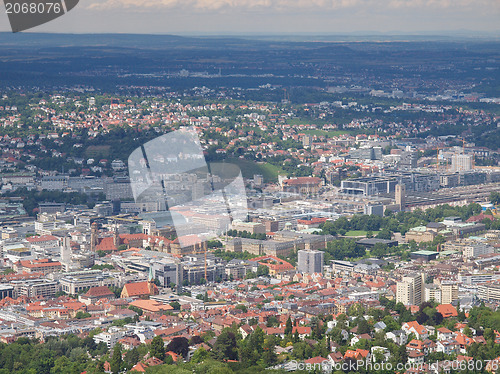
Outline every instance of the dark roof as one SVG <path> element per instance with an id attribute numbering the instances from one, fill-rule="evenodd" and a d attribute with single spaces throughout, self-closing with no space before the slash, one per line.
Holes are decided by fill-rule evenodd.
<path id="1" fill-rule="evenodd" d="M 384 244 L 389 246 L 393 246 L 398 245 L 398 242 L 394 240 L 389 240 L 374 238 L 365 238 L 357 241 L 356 243 L 362 245 L 369 247 L 371 247 L 378 243 Z"/>
<path id="2" fill-rule="evenodd" d="M 441 228 L 446 226 L 443 223 L 439 222 L 430 222 L 425 226 L 428 228 Z"/>

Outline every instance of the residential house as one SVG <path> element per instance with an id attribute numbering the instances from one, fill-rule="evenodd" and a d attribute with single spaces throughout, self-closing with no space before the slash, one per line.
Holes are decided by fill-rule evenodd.
<path id="1" fill-rule="evenodd" d="M 428 337 L 428 331 L 425 327 L 421 325 L 416 321 L 413 321 L 409 322 L 405 322 L 402 327 L 402 328 L 407 334 L 414 333 L 418 340 L 419 339 L 427 339 Z"/>

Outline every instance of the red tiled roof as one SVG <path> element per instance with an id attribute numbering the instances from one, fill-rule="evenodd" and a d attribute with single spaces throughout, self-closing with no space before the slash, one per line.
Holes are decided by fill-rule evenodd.
<path id="1" fill-rule="evenodd" d="M 123 291 L 122 289 L 122 294 L 126 294 L 130 297 L 141 296 L 146 295 L 150 295 L 149 283 L 145 281 L 146 282 L 141 282 L 131 283 L 125 284 Z M 157 286 L 153 284 L 153 288 L 157 291 Z"/>
<path id="2" fill-rule="evenodd" d="M 31 243 L 35 243 L 49 241 L 57 241 L 58 239 L 58 238 L 52 235 L 44 235 L 42 236 L 38 236 L 28 237 L 26 240 Z"/>
<path id="3" fill-rule="evenodd" d="M 320 356 L 315 356 L 317 357 L 314 357 L 304 361 L 307 364 L 320 364 L 328 360 Z"/>
<path id="4" fill-rule="evenodd" d="M 85 296 L 94 297 L 101 297 L 114 296 L 114 293 L 106 286 L 101 286 L 97 287 L 93 287 L 88 290 L 85 294 Z"/>
<path id="5" fill-rule="evenodd" d="M 114 238 L 112 237 L 107 237 L 100 239 L 98 244 L 96 245 L 95 250 L 98 251 L 113 251 L 117 250 L 117 248 L 114 243 Z"/>
<path id="6" fill-rule="evenodd" d="M 452 306 L 454 305 L 448 304 L 441 304 L 436 307 L 437 312 L 439 312 L 445 318 L 458 316 L 458 314 L 456 308 Z"/>
<path id="7" fill-rule="evenodd" d="M 321 179 L 317 177 L 299 177 L 297 178 L 285 180 L 284 179 L 283 184 L 290 186 L 297 185 L 310 185 L 319 184 L 321 181 Z"/>

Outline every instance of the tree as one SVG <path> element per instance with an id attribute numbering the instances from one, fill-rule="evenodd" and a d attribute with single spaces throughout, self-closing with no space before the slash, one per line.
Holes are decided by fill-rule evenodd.
<path id="1" fill-rule="evenodd" d="M 236 337 L 232 330 L 226 327 L 221 333 L 217 339 L 215 343 L 213 348 L 212 353 L 215 358 L 220 361 L 225 360 L 236 360 L 238 357 Z"/>
<path id="2" fill-rule="evenodd" d="M 237 304 L 239 305 L 236 305 L 235 309 L 239 309 L 240 310 L 244 313 L 247 313 L 247 308 L 246 306 L 242 304 Z"/>
<path id="3" fill-rule="evenodd" d="M 273 315 L 274 316 L 269 316 L 267 320 L 266 326 L 268 327 L 279 326 L 280 323 L 277 317 Z"/>
<path id="4" fill-rule="evenodd" d="M 112 373 L 114 374 L 118 374 L 121 368 L 122 362 L 122 348 L 120 343 L 117 343 L 114 347 L 113 351 L 113 355 L 110 364 Z"/>
<path id="5" fill-rule="evenodd" d="M 369 333 L 370 331 L 370 326 L 369 326 L 367 321 L 363 318 L 359 318 L 358 325 L 357 323 L 358 328 L 357 333 L 360 334 Z"/>
<path id="6" fill-rule="evenodd" d="M 196 363 L 200 363 L 204 361 L 208 356 L 208 352 L 202 347 L 199 347 L 194 353 L 191 359 L 191 362 Z"/>
<path id="7" fill-rule="evenodd" d="M 495 205 L 500 205 L 500 192 L 498 192 L 494 191 L 490 193 L 490 202 Z"/>
<path id="8" fill-rule="evenodd" d="M 268 276 L 269 274 L 269 269 L 268 267 L 263 265 L 259 265 L 258 268 L 257 272 L 257 276 Z"/>
<path id="9" fill-rule="evenodd" d="M 140 355 L 138 350 L 135 346 L 134 348 L 128 351 L 125 355 L 125 362 L 127 366 L 129 369 L 136 365 L 140 358 Z"/>
<path id="10" fill-rule="evenodd" d="M 489 342 L 492 341 L 492 343 L 495 339 L 495 333 L 493 329 L 491 328 L 486 328 L 484 331 L 483 335 L 485 339 Z"/>
<path id="11" fill-rule="evenodd" d="M 292 333 L 293 329 L 291 318 L 292 317 L 288 317 L 287 321 L 286 322 L 285 330 L 284 332 L 286 337 Z"/>
<path id="12" fill-rule="evenodd" d="M 155 357 L 163 361 L 165 357 L 165 351 L 164 342 L 162 337 L 158 335 L 158 336 L 154 337 L 151 343 L 150 350 L 150 355 L 151 357 Z"/>
<path id="13" fill-rule="evenodd" d="M 259 327 L 257 327 L 254 332 L 253 332 L 248 336 L 246 340 L 248 341 L 249 345 L 259 353 L 262 353 L 264 341 L 265 341 L 265 334 L 263 330 Z"/>
<path id="14" fill-rule="evenodd" d="M 88 313 L 83 311 L 78 311 L 75 317 L 78 319 L 82 319 L 91 317 L 92 316 Z"/>
<path id="15" fill-rule="evenodd" d="M 189 342 L 187 338 L 183 337 L 176 337 L 172 339 L 172 340 L 167 346 L 166 351 L 170 351 L 183 356 L 184 358 L 188 356 L 187 355 L 189 351 Z"/>
<path id="16" fill-rule="evenodd" d="M 271 366 L 276 364 L 277 360 L 277 356 L 275 352 L 275 346 L 276 344 L 274 335 L 269 335 L 265 340 L 264 345 L 264 349 L 262 357 L 263 361 L 266 366 Z"/>
<path id="17" fill-rule="evenodd" d="M 181 306 L 179 302 L 175 301 L 171 302 L 169 305 L 175 310 L 180 310 L 181 308 Z"/>

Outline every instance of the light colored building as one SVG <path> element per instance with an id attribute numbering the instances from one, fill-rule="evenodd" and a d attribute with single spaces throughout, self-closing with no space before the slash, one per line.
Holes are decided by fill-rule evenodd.
<path id="1" fill-rule="evenodd" d="M 491 246 L 485 243 L 471 243 L 468 245 L 464 246 L 463 255 L 466 259 L 475 258 L 482 255 L 494 253 L 494 248 Z"/>
<path id="2" fill-rule="evenodd" d="M 31 250 L 21 243 L 16 243 L 18 244 L 6 245 L 3 247 L 3 251 L 4 257 L 14 263 L 18 262 L 22 260 L 31 260 L 34 258 Z"/>
<path id="3" fill-rule="evenodd" d="M 313 273 L 323 273 L 324 253 L 325 252 L 313 250 L 298 250 L 298 271 L 302 273 L 312 274 Z"/>
<path id="4" fill-rule="evenodd" d="M 406 189 L 404 184 L 397 184 L 395 188 L 395 197 L 396 203 L 401 211 L 404 211 L 406 202 L 405 203 Z"/>
<path id="5" fill-rule="evenodd" d="M 111 350 L 118 342 L 118 341 L 126 336 L 128 330 L 125 328 L 120 328 L 115 326 L 111 326 L 107 332 L 102 332 L 94 336 L 94 341 L 97 345 L 101 342 L 105 343 Z"/>
<path id="6" fill-rule="evenodd" d="M 397 286 L 396 301 L 404 304 L 405 305 L 420 305 L 425 297 L 424 288 L 425 281 L 424 278 L 424 274 L 420 273 L 415 273 L 404 276 L 401 282 L 397 282 Z"/>
<path id="7" fill-rule="evenodd" d="M 59 286 L 57 281 L 53 281 L 46 279 L 27 279 L 29 280 L 12 281 L 11 283 L 14 288 L 14 294 L 16 297 L 21 296 L 25 296 L 33 298 L 40 297 L 54 297 L 59 290 Z"/>
<path id="8" fill-rule="evenodd" d="M 304 194 L 315 194 L 319 191 L 321 184 L 322 180 L 317 177 L 299 177 L 295 178 L 287 179 L 282 181 L 281 186 L 283 191 L 288 192 Z"/>
<path id="9" fill-rule="evenodd" d="M 470 155 L 460 154 L 456 154 L 452 156 L 452 171 L 469 171 L 473 169 L 472 160 L 472 156 Z"/>
<path id="10" fill-rule="evenodd" d="M 42 273 L 45 275 L 52 273 L 61 271 L 62 267 L 61 262 L 57 261 L 53 261 L 50 259 L 41 259 L 39 260 L 22 260 L 14 263 L 13 269 L 18 272 L 33 273 Z"/>
<path id="11" fill-rule="evenodd" d="M 498 283 L 483 283 L 485 284 L 480 284 L 478 287 L 478 298 L 482 300 L 499 302 L 500 300 L 500 284 Z"/>
<path id="12" fill-rule="evenodd" d="M 441 289 L 438 285 L 434 284 L 426 284 L 425 287 L 425 301 L 433 301 L 438 303 L 441 304 L 442 295 L 441 293 Z"/>
<path id="13" fill-rule="evenodd" d="M 61 290 L 69 294 L 77 294 L 81 291 L 94 287 L 104 286 L 111 287 L 118 286 L 118 280 L 114 278 L 109 274 L 98 270 L 88 270 L 84 271 L 80 271 L 65 273 L 60 280 Z"/>
<path id="14" fill-rule="evenodd" d="M 441 285 L 441 304 L 452 304 L 452 302 L 458 300 L 458 286 L 457 284 L 447 283 L 443 282 Z"/>
<path id="15" fill-rule="evenodd" d="M 500 274 L 477 273 L 476 273 L 472 274 L 460 274 L 458 277 L 458 281 L 465 284 L 470 285 L 476 285 L 494 280 L 496 280 L 500 279 Z"/>
<path id="16" fill-rule="evenodd" d="M 264 224 L 263 223 L 255 222 L 249 222 L 235 221 L 232 223 L 232 227 L 234 230 L 241 231 L 246 231 L 251 234 L 265 234 L 266 232 L 266 228 Z"/>
<path id="17" fill-rule="evenodd" d="M 405 235 L 405 239 L 408 243 L 409 242 L 413 239 L 416 243 L 427 242 L 432 242 L 437 235 L 438 234 L 434 231 L 429 230 L 424 226 L 418 226 L 409 230 Z"/>

